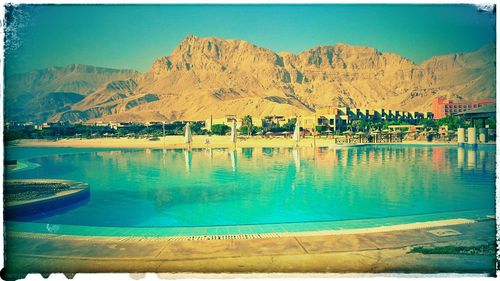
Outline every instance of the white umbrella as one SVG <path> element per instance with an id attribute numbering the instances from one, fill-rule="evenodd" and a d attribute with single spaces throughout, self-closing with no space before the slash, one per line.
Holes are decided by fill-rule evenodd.
<path id="1" fill-rule="evenodd" d="M 236 122 L 234 119 L 232 124 L 231 131 L 231 141 L 235 144 L 237 139 L 236 126 Z"/>
<path id="2" fill-rule="evenodd" d="M 190 123 L 188 122 L 185 127 L 185 136 L 184 143 L 189 144 L 191 144 L 192 140 L 192 135 L 190 127 Z"/>
<path id="3" fill-rule="evenodd" d="M 293 135 L 293 139 L 295 142 L 299 142 L 300 138 L 300 127 L 298 121 L 299 120 L 297 120 L 294 131 Z"/>

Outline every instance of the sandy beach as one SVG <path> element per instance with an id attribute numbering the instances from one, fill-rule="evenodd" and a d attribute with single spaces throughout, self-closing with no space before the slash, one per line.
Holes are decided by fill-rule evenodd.
<path id="1" fill-rule="evenodd" d="M 149 139 L 119 138 L 71 139 L 62 139 L 57 141 L 28 139 L 18 140 L 8 143 L 9 146 L 40 147 L 63 147 L 86 148 L 181 148 L 185 148 L 188 146 L 184 142 L 184 136 L 165 136 L 156 141 L 150 141 Z M 240 148 L 253 147 L 295 147 L 296 143 L 290 138 L 277 137 L 273 138 L 257 137 L 239 137 L 236 146 Z M 191 148 L 233 148 L 234 144 L 230 140 L 230 136 L 193 136 Z M 330 138 L 318 138 L 314 139 L 309 137 L 300 140 L 298 147 L 313 147 L 315 142 L 316 147 L 330 147 L 336 145 L 334 139 Z M 411 142 L 402 142 L 408 144 L 423 144 L 446 145 L 451 144 L 446 142 L 438 143 L 433 142 L 413 141 Z M 209 144 L 204 143 L 208 138 Z"/>

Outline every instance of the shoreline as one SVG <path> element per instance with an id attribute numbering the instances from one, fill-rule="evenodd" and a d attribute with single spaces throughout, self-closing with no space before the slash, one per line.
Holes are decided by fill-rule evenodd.
<path id="1" fill-rule="evenodd" d="M 94 148 L 155 148 L 159 149 L 188 148 L 188 145 L 184 143 L 184 136 L 169 136 L 162 137 L 157 141 L 151 141 L 147 139 L 115 138 L 75 139 L 64 139 L 55 141 L 35 139 L 37 140 L 27 139 L 18 140 L 5 144 L 9 147 L 39 147 Z M 355 143 L 347 144 L 336 144 L 332 138 L 307 138 L 301 139 L 298 145 L 290 138 L 286 138 L 278 137 L 274 138 L 256 137 L 244 138 L 238 139 L 236 145 L 233 144 L 228 136 L 193 136 L 193 141 L 190 148 L 257 148 L 277 148 L 314 147 L 314 145 L 319 148 L 326 147 L 350 147 L 360 144 Z M 457 142 L 438 142 L 416 141 L 402 141 L 404 142 L 380 143 L 359 143 L 363 145 L 403 144 L 414 145 L 431 145 L 435 146 L 452 145 L 457 145 Z M 495 145 L 495 142 L 490 142 L 482 145 Z M 205 139 L 209 139 L 209 143 L 205 144 Z"/>

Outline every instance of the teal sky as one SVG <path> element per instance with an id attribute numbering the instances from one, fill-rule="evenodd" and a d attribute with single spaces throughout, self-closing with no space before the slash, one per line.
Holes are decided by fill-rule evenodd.
<path id="1" fill-rule="evenodd" d="M 435 55 L 472 51 L 495 41 L 495 16 L 489 13 L 479 13 L 476 7 L 469 5 L 359 5 L 324 4 L 320 5 L 38 5 L 18 6 L 14 20 L 9 21 L 18 27 L 13 29 L 14 33 L 7 32 L 6 59 L 6 71 L 10 73 L 25 72 L 33 69 L 77 63 L 116 68 L 123 68 L 147 71 L 156 58 L 168 55 L 189 34 L 203 37 L 212 36 L 228 39 L 241 39 L 276 52 L 285 51 L 297 53 L 319 45 L 332 45 L 338 42 L 374 47 L 383 52 L 393 52 L 419 63 Z"/>

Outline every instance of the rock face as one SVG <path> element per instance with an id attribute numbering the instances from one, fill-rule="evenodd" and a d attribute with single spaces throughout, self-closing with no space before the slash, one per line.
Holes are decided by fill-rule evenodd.
<path id="1" fill-rule="evenodd" d="M 128 70 L 120 70 L 84 65 L 75 64 L 64 67 L 53 67 L 34 71 L 22 74 L 16 74 L 5 77 L 5 119 L 8 121 L 45 121 L 49 120 L 56 114 L 62 111 L 70 110 L 73 105 L 80 101 L 88 95 L 94 93 L 99 86 L 108 81 L 133 78 L 137 77 L 140 73 L 136 71 Z"/>
<path id="2" fill-rule="evenodd" d="M 434 57 L 418 65 L 396 54 L 382 53 L 373 48 L 340 44 L 316 47 L 298 54 L 284 53 L 277 54 L 271 51 L 240 40 L 229 40 L 188 36 L 170 55 L 156 60 L 149 71 L 142 73 L 126 70 L 113 70 L 89 66 L 73 65 L 63 68 L 51 68 L 9 78 L 6 89 L 7 121 L 18 117 L 14 112 L 33 111 L 21 101 L 27 97 L 34 99 L 42 98 L 49 92 L 62 91 L 81 94 L 82 99 L 72 99 L 53 110 L 53 114 L 38 114 L 37 120 L 64 121 L 92 120 L 97 119 L 109 121 L 141 121 L 206 120 L 211 114 L 215 117 L 227 114 L 262 116 L 275 114 L 290 115 L 309 114 L 319 107 L 343 105 L 368 108 L 387 108 L 403 110 L 430 111 L 432 101 L 435 97 L 443 95 L 454 99 L 475 100 L 495 97 L 495 46 L 488 45 L 475 52 Z"/>

